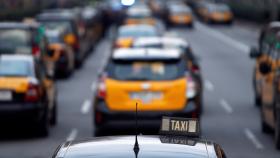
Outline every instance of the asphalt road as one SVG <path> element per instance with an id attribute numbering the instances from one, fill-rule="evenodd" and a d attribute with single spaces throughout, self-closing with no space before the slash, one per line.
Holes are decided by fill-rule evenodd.
<path id="1" fill-rule="evenodd" d="M 213 140 L 222 145 L 226 152 L 228 157 L 237 158 L 280 158 L 280 152 L 274 149 L 273 135 L 267 135 L 262 133 L 260 127 L 260 120 L 259 109 L 255 107 L 253 101 L 252 78 L 252 70 L 254 62 L 249 59 L 248 51 L 251 45 L 256 45 L 259 30 L 257 26 L 238 22 L 231 26 L 215 25 L 207 26 L 199 22 L 196 22 L 194 31 L 182 28 L 174 28 L 171 30 L 176 32 L 181 36 L 189 41 L 200 60 L 204 82 L 204 102 L 205 110 L 202 119 L 203 138 Z M 8 129 L 1 129 L 9 132 L 1 133 L 0 140 L 0 158 L 45 158 L 50 157 L 58 145 L 65 140 L 78 139 L 85 139 L 92 136 L 92 131 L 91 100 L 96 84 L 98 73 L 105 64 L 110 52 L 110 41 L 108 38 L 101 41 L 99 45 L 87 60 L 82 69 L 78 70 L 70 79 L 57 81 L 57 85 L 59 92 L 58 100 L 59 108 L 59 116 L 58 125 L 52 129 L 49 137 L 43 139 L 29 136 L 28 132 L 24 132 L 20 130 Z"/>

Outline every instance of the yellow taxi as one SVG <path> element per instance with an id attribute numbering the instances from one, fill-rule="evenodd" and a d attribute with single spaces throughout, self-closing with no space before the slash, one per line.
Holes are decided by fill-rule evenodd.
<path id="1" fill-rule="evenodd" d="M 198 9 L 198 13 L 202 20 L 207 23 L 226 23 L 230 24 L 233 22 L 233 18 L 234 18 L 233 14 L 230 8 L 225 4 L 218 4 L 206 3 L 199 7 Z"/>
<path id="2" fill-rule="evenodd" d="M 45 60 L 48 61 L 49 66 L 55 67 L 52 69 L 56 72 L 53 73 L 57 76 L 61 75 L 61 74 L 66 77 L 70 76 L 73 72 L 75 68 L 75 54 L 73 50 L 70 45 L 66 44 L 64 41 L 65 34 L 66 34 L 64 30 L 56 29 L 52 30 L 46 30 L 46 36 L 48 40 L 48 50 L 47 55 L 44 56 Z"/>
<path id="3" fill-rule="evenodd" d="M 280 88 L 280 77 L 279 73 L 280 63 L 280 22 L 273 22 L 264 27 L 261 33 L 260 40 L 259 38 L 260 49 L 252 48 L 250 54 L 251 57 L 256 59 L 256 62 L 253 79 L 253 83 L 255 95 L 255 101 L 256 105 L 261 106 L 261 128 L 264 133 L 270 133 L 274 130 L 274 135 L 275 145 L 277 149 L 280 149 Z"/>
<path id="4" fill-rule="evenodd" d="M 176 49 L 152 49 L 154 48 L 145 49 L 141 48 L 137 49 L 126 49 L 122 48 L 114 51 L 111 59 L 104 71 L 100 76 L 97 91 L 93 103 L 94 110 L 93 114 L 94 118 L 95 134 L 97 134 L 107 128 L 111 128 L 117 130 L 123 125 L 128 128 L 134 117 L 135 107 L 135 103 L 138 103 L 139 124 L 145 128 L 158 128 L 159 126 L 158 122 L 163 115 L 172 116 L 182 116 L 194 118 L 198 118 L 200 117 L 199 113 L 200 105 L 197 101 L 198 91 L 196 83 L 192 75 L 186 67 L 187 63 L 185 61 L 182 53 Z"/>
<path id="5" fill-rule="evenodd" d="M 55 91 L 50 90 L 54 90 L 52 80 L 48 78 L 44 64 L 39 61 L 30 55 L 1 55 L 0 60 L 0 114 L 0 120 L 6 123 L 10 121 L 19 125 L 23 125 L 28 127 L 33 128 L 37 131 L 40 136 L 47 136 L 49 131 L 49 124 L 55 125 L 56 121 L 56 116 Z M 48 97 L 51 95 L 53 97 Z"/>
<path id="6" fill-rule="evenodd" d="M 193 18 L 191 10 L 188 6 L 182 5 L 184 6 L 178 5 L 171 5 L 169 8 L 169 23 L 172 25 L 186 25 L 190 27 L 194 26 L 193 25 Z"/>
<path id="7" fill-rule="evenodd" d="M 149 7 L 145 5 L 137 5 L 139 6 L 134 6 L 128 9 L 126 14 L 126 18 L 124 22 L 125 25 L 145 24 L 156 25 L 156 20 L 153 16 L 151 11 Z"/>
<path id="8" fill-rule="evenodd" d="M 149 25 L 143 24 L 139 25 L 126 25 L 119 27 L 116 38 L 114 44 L 114 48 L 128 48 L 132 46 L 134 40 L 140 37 L 156 37 L 161 35 L 161 33 L 157 27 Z"/>

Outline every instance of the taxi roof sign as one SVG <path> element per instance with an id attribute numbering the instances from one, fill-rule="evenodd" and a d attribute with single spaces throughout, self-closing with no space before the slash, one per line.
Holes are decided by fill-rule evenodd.
<path id="1" fill-rule="evenodd" d="M 198 137 L 200 136 L 200 128 L 199 121 L 196 119 L 173 117 L 164 117 L 163 116 L 160 130 L 160 134 L 165 135 L 181 136 Z"/>

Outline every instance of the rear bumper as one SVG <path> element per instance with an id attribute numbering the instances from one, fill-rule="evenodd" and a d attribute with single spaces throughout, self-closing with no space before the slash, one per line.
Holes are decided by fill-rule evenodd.
<path id="1" fill-rule="evenodd" d="M 129 127 L 134 127 L 135 121 L 135 112 L 133 111 L 110 111 L 107 107 L 106 103 L 103 101 L 98 100 L 94 107 L 94 115 L 93 113 L 95 126 L 100 127 L 107 127 L 120 128 L 120 126 Z M 188 103 L 183 110 L 177 111 L 149 111 L 145 112 L 141 111 L 138 112 L 138 117 L 139 125 L 143 128 L 150 127 L 154 127 L 158 128 L 160 124 L 160 122 L 163 116 L 177 117 L 194 118 L 199 118 L 198 110 L 198 106 L 197 106 L 195 101 L 189 101 Z"/>
<path id="2" fill-rule="evenodd" d="M 0 121 L 3 122 L 23 122 L 28 121 L 26 122 L 32 121 L 36 122 L 40 120 L 42 117 L 44 113 L 44 109 L 45 109 L 43 105 L 38 103 L 11 103 L 7 104 L 3 103 L 0 103 Z"/>

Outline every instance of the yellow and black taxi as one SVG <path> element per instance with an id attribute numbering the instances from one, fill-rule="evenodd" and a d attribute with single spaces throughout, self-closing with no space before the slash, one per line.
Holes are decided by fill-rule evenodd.
<path id="1" fill-rule="evenodd" d="M 169 11 L 169 24 L 172 25 L 183 25 L 191 27 L 193 27 L 193 18 L 191 9 L 186 5 L 172 5 L 168 7 Z"/>
<path id="2" fill-rule="evenodd" d="M 255 98 L 254 97 L 255 103 L 256 107 L 257 106 L 261 105 L 263 101 L 267 104 L 267 103 L 272 104 L 273 100 L 273 96 L 271 92 L 270 93 L 266 93 L 266 97 L 263 96 L 261 91 L 263 90 L 261 89 L 267 89 L 262 87 L 263 86 L 262 82 L 265 81 L 270 81 L 265 84 L 266 85 L 271 85 L 268 87 L 272 87 L 269 89 L 272 89 L 273 85 L 273 83 L 271 79 L 264 79 L 267 77 L 272 77 L 272 79 L 275 75 L 275 73 L 270 73 L 269 75 L 265 75 L 261 73 L 260 68 L 265 63 L 268 61 L 274 65 L 278 60 L 274 58 L 272 58 L 270 52 L 271 48 L 275 45 L 277 33 L 280 31 L 280 23 L 278 22 L 271 22 L 271 23 L 264 27 L 261 32 L 260 35 L 259 42 L 258 40 L 259 49 L 255 48 L 252 48 L 250 53 L 250 57 L 256 60 L 256 63 L 254 67 L 253 78 L 253 83 Z M 264 100 L 261 98 L 265 98 Z"/>
<path id="3" fill-rule="evenodd" d="M 64 42 L 69 45 L 71 46 L 74 51 L 75 55 L 75 64 L 76 68 L 81 66 L 90 46 L 90 41 L 86 41 L 86 40 L 82 34 L 84 33 L 84 27 L 82 27 L 81 21 L 79 17 L 73 12 L 75 11 L 67 10 L 50 10 L 45 12 L 38 15 L 37 14 L 36 20 L 40 23 L 47 29 L 53 30 L 54 29 L 58 29 L 62 27 L 66 28 L 67 34 L 64 38 Z"/>
<path id="4" fill-rule="evenodd" d="M 214 142 L 204 139 L 200 138 L 199 133 L 198 121 L 192 119 L 163 117 L 161 125 L 160 135 L 152 136 L 147 135 L 123 136 L 115 136 L 99 137 L 86 140 L 82 141 L 68 141 L 62 144 L 58 147 L 53 155 L 53 158 L 86 158 L 90 157 L 95 158 L 95 157 L 102 158 L 112 158 L 119 157 L 126 158 L 130 157 L 147 158 L 154 158 L 158 157 L 163 158 L 177 157 L 192 158 L 226 158 L 226 155 L 222 147 Z"/>
<path id="5" fill-rule="evenodd" d="M 251 57 L 256 58 L 256 63 L 253 80 L 254 82 L 255 98 L 256 104 L 261 105 L 261 125 L 263 133 L 269 133 L 274 131 L 274 137 L 276 148 L 280 150 L 280 87 L 280 78 L 279 74 L 280 62 L 280 22 L 273 22 L 263 29 L 260 40 L 260 51 L 255 48 L 251 50 L 250 55 Z"/>
<path id="6" fill-rule="evenodd" d="M 234 18 L 234 16 L 229 6 L 225 4 L 219 3 L 202 3 L 202 5 L 198 8 L 197 12 L 200 17 L 204 22 L 209 23 L 226 23 L 230 24 L 233 22 Z"/>
<path id="7" fill-rule="evenodd" d="M 156 19 L 153 17 L 152 12 L 148 6 L 144 5 L 139 5 L 131 7 L 127 10 L 126 16 L 126 20 L 125 18 L 124 24 L 129 25 L 141 24 L 145 24 L 156 25 Z"/>
<path id="8" fill-rule="evenodd" d="M 33 128 L 37 131 L 40 136 L 47 136 L 49 131 L 49 124 L 55 125 L 56 121 L 56 104 L 49 104 L 50 101 L 48 97 L 49 93 L 50 86 L 53 86 L 51 81 L 48 78 L 44 64 L 39 61 L 30 55 L 0 55 L 0 60 L 0 120 L 4 122 L 10 121 L 23 125 L 19 122 L 23 121 L 25 126 Z"/>
<path id="9" fill-rule="evenodd" d="M 128 127 L 134 117 L 134 106 L 130 106 L 137 102 L 139 105 L 139 116 L 140 124 L 145 128 L 150 128 L 154 129 L 158 128 L 158 122 L 163 115 L 174 116 L 185 116 L 195 118 L 200 118 L 200 102 L 199 98 L 198 87 L 193 76 L 188 70 L 182 53 L 176 49 L 156 49 L 150 48 L 128 49 L 122 48 L 114 51 L 112 57 L 104 71 L 100 74 L 100 78 L 94 98 L 93 104 L 93 114 L 94 118 L 95 134 L 102 134 L 102 129 L 110 128 L 118 130 L 118 126 L 121 125 Z"/>
<path id="10" fill-rule="evenodd" d="M 156 37 L 161 35 L 161 32 L 154 26 L 143 24 L 139 24 L 141 25 L 126 25 L 119 27 L 116 37 L 114 45 L 114 48 L 128 48 L 132 46 L 134 40 L 140 37 Z"/>
<path id="11" fill-rule="evenodd" d="M 72 47 L 64 43 L 64 37 L 66 33 L 63 27 L 62 29 L 46 30 L 46 36 L 48 40 L 48 52 L 46 57 L 45 55 L 46 60 L 48 60 L 51 66 L 54 66 L 55 74 L 57 76 L 62 75 L 67 77 L 71 75 L 73 73 L 75 66 L 75 55 L 73 50 Z"/>

